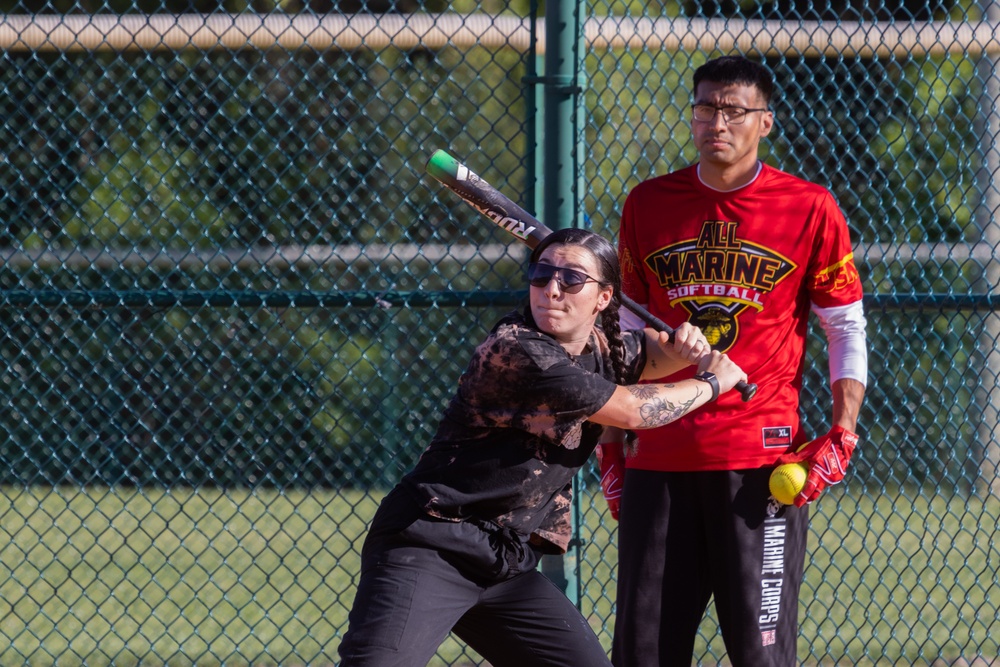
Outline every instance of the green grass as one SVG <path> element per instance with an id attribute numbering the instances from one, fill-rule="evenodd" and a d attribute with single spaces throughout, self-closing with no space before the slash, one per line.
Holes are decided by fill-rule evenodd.
<path id="1" fill-rule="evenodd" d="M 812 506 L 811 532 L 799 612 L 800 626 L 798 657 L 807 665 L 943 665 L 1000 664 L 1000 532 L 1000 498 L 969 498 L 958 494 L 945 497 L 936 492 L 907 490 L 853 498 L 838 486 Z M 612 525 L 600 522 L 596 511 L 586 513 L 585 544 L 581 581 L 584 587 L 584 609 L 605 645 L 610 645 L 613 617 L 614 587 L 608 585 L 617 556 Z M 711 606 L 695 650 L 701 664 L 724 662 L 725 650 Z M 582 505 L 603 509 L 599 491 L 596 498 L 585 497 Z"/>
<path id="2" fill-rule="evenodd" d="M 121 488 L 7 487 L 0 490 L 0 664 L 40 665 L 333 665 L 353 597 L 360 544 L 378 499 L 359 491 L 285 492 L 270 490 L 154 490 Z M 1000 537 L 1000 504 L 994 496 L 984 500 L 907 493 L 857 499 L 831 493 L 815 506 L 807 576 L 802 593 L 799 655 L 809 664 L 954 664 L 976 658 L 996 659 L 1000 634 Z M 607 646 L 613 621 L 615 546 L 614 526 L 602 517 L 603 501 L 585 490 L 583 538 L 586 542 L 581 565 L 582 608 Z M 725 652 L 710 613 L 697 649 L 704 665 L 718 662 Z M 457 641 L 448 640 L 435 664 L 474 664 L 477 658 Z"/>

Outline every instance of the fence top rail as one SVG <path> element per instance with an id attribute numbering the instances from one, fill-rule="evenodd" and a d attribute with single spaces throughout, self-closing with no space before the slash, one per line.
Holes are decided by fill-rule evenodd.
<path id="1" fill-rule="evenodd" d="M 527 51 L 534 40 L 538 54 L 545 53 L 544 19 L 539 19 L 533 31 L 530 19 L 506 15 L 470 14 L 238 14 L 132 14 L 52 15 L 14 14 L 0 15 L 0 49 L 9 52 L 46 52 L 264 49 L 269 48 L 330 50 L 379 49 L 389 47 L 403 49 L 483 46 Z M 999 24 L 987 21 L 924 21 L 898 22 L 747 20 L 689 18 L 591 17 L 584 24 L 585 39 L 591 49 L 720 50 L 810 56 L 838 56 L 850 58 L 901 57 L 953 54 L 1000 55 Z"/>

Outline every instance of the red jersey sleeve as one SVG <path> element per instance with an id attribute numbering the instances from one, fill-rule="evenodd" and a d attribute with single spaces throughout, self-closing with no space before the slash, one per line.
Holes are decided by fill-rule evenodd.
<path id="1" fill-rule="evenodd" d="M 620 223 L 618 253 L 622 276 L 622 289 L 625 294 L 640 304 L 649 304 L 649 288 L 645 281 L 641 265 L 642 257 L 635 235 L 635 228 L 637 197 L 633 191 L 626 199 Z"/>
<path id="2" fill-rule="evenodd" d="M 846 221 L 831 195 L 827 193 L 818 199 L 814 218 L 819 226 L 816 236 L 817 246 L 807 269 L 807 288 L 812 302 L 822 308 L 842 306 L 861 300 L 863 296 L 862 284 L 853 257 L 853 252 Z"/>

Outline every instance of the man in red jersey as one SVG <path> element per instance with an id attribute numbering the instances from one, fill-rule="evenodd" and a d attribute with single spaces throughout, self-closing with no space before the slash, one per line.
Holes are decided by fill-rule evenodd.
<path id="1" fill-rule="evenodd" d="M 734 55 L 706 62 L 695 71 L 691 129 L 701 160 L 695 165 L 640 183 L 626 197 L 618 245 L 625 293 L 672 326 L 688 321 L 700 327 L 713 347 L 730 355 L 760 388 L 752 401 L 744 403 L 735 391 L 666 426 L 642 432 L 637 442 L 623 447 L 621 431 L 606 432 L 601 450 L 602 485 L 613 515 L 619 517 L 619 563 L 616 624 L 612 660 L 616 667 L 691 665 L 696 632 L 712 598 L 729 658 L 736 667 L 790 666 L 796 664 L 797 609 L 808 531 L 808 506 L 826 486 L 841 480 L 857 440 L 855 431 L 868 373 L 862 291 L 846 223 L 830 191 L 761 163 L 758 146 L 775 123 L 769 105 L 774 85 L 771 73 L 759 63 Z M 830 432 L 814 439 L 804 431 L 798 412 L 809 312 L 815 312 L 827 338 L 833 401 Z M 769 497 L 768 478 L 776 464 L 799 459 L 810 465 L 809 480 L 793 506 L 784 507 Z"/>

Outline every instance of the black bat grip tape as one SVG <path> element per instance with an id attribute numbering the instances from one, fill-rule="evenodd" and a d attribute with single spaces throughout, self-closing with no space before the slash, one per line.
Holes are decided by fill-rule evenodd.
<path id="1" fill-rule="evenodd" d="M 621 294 L 622 304 L 652 328 L 658 331 L 668 333 L 670 342 L 674 341 L 674 329 L 653 315 L 629 297 Z M 748 402 L 754 397 L 757 392 L 758 388 L 756 384 L 740 381 L 735 388 L 740 392 L 743 402 Z"/>

